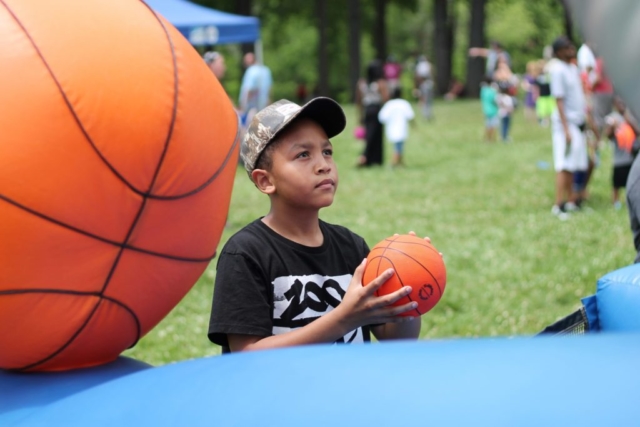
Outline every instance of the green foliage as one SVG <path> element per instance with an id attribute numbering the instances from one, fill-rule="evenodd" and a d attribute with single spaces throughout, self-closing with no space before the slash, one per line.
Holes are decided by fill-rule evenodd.
<path id="1" fill-rule="evenodd" d="M 301 82 L 305 83 L 309 92 L 314 88 L 317 82 L 317 59 L 314 53 L 318 42 L 317 32 L 314 26 L 305 20 L 289 18 L 281 20 L 278 26 L 272 26 L 263 30 L 264 54 L 264 61 L 271 69 L 275 83 L 273 89 L 274 100 L 283 98 L 294 100 L 297 86 Z"/>
<path id="2" fill-rule="evenodd" d="M 253 0 L 253 13 L 260 18 L 266 64 L 271 68 L 274 78 L 274 98 L 293 98 L 298 82 L 304 81 L 310 94 L 318 81 L 318 45 L 316 1 L 303 2 L 291 0 Z M 515 73 L 523 73 L 527 61 L 542 57 L 542 48 L 563 32 L 563 10 L 558 0 L 487 0 L 486 27 L 487 39 L 499 40 L 511 55 Z M 433 0 L 389 0 L 387 4 L 387 50 L 403 63 L 409 75 L 404 78 L 410 83 L 414 57 L 419 54 L 425 54 L 433 61 Z M 345 2 L 327 1 L 327 24 L 329 63 L 329 83 L 331 95 L 344 103 L 349 99 L 348 74 L 349 65 L 348 42 L 348 22 Z M 453 75 L 461 81 L 465 81 L 468 44 L 469 2 L 464 0 L 450 0 L 450 13 L 454 15 L 455 27 L 453 61 Z M 375 9 L 375 0 L 361 0 L 362 29 L 361 60 L 362 69 L 375 55 L 373 40 Z M 228 52 L 228 74 L 224 81 L 225 86 L 232 97 L 236 99 L 241 75 L 241 55 L 239 49 L 222 46 L 216 48 Z M 234 13 L 236 4 L 229 0 L 194 0 L 201 4 Z"/>
<path id="3" fill-rule="evenodd" d="M 406 168 L 392 169 L 388 166 L 363 170 L 353 167 L 363 146 L 351 136 L 356 123 L 354 106 L 347 106 L 348 129 L 333 140 L 336 160 L 340 173 L 340 185 L 334 204 L 321 212 L 322 219 L 346 226 L 364 237 L 370 246 L 390 235 L 411 230 L 431 237 L 433 243 L 444 255 L 448 275 L 446 292 L 439 304 L 422 318 L 421 339 L 465 337 L 532 335 L 579 307 L 581 298 L 594 293 L 597 279 L 609 272 L 631 263 L 635 254 L 626 210 L 616 211 L 610 205 L 611 149 L 606 145 L 601 151 L 601 165 L 594 171 L 587 211 L 575 214 L 567 221 L 560 221 L 550 213 L 554 192 L 554 173 L 552 168 L 538 168 L 540 162 L 552 163 L 550 130 L 524 119 L 519 109 L 513 118 L 513 143 L 482 143 L 483 118 L 479 101 L 459 101 L 452 103 L 436 102 L 435 121 L 426 123 L 418 118 L 406 145 Z M 218 354 L 220 350 L 206 338 L 216 265 L 214 259 L 196 285 L 168 316 L 133 348 L 124 353 L 152 364 L 165 364 L 175 361 Z M 238 167 L 228 220 L 219 245 L 219 250 L 234 232 L 269 210 L 268 198 L 255 189 L 242 168 Z M 386 145 L 387 165 L 391 150 Z"/>

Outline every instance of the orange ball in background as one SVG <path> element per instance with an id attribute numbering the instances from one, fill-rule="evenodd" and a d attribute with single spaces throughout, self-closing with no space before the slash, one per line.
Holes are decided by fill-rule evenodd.
<path id="1" fill-rule="evenodd" d="M 399 316 L 420 316 L 432 309 L 440 300 L 444 292 L 446 284 L 446 270 L 444 262 L 439 252 L 432 244 L 421 238 L 410 235 L 398 235 L 387 238 L 375 245 L 371 250 L 368 256 L 362 282 L 365 286 L 389 268 L 395 269 L 395 274 L 376 291 L 376 296 L 382 296 L 396 291 L 405 286 L 412 286 L 412 292 L 392 305 L 396 306 L 403 305 L 413 301 L 418 302 L 418 307 L 401 314 Z"/>
<path id="2" fill-rule="evenodd" d="M 61 370 L 102 364 L 113 360 L 155 326 L 194 285 L 214 256 L 227 216 L 239 150 L 237 116 L 226 93 L 196 51 L 175 28 L 140 0 L 81 1 L 4 0 L 0 5 L 0 92 L 5 100 L 0 106 L 0 355 L 0 368 L 15 370 Z"/>

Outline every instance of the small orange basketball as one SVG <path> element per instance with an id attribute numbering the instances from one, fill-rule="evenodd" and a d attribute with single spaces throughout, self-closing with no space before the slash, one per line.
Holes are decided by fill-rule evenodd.
<path id="1" fill-rule="evenodd" d="M 383 296 L 398 290 L 404 286 L 412 286 L 412 292 L 392 305 L 396 306 L 403 305 L 413 301 L 419 303 L 417 308 L 401 314 L 399 316 L 408 316 L 423 315 L 434 307 L 439 301 L 444 293 L 446 282 L 446 270 L 444 262 L 439 252 L 432 244 L 421 238 L 410 235 L 397 235 L 385 239 L 374 246 L 367 257 L 367 263 L 362 281 L 365 286 L 386 270 L 391 267 L 396 273 L 376 291 L 376 296 Z"/>

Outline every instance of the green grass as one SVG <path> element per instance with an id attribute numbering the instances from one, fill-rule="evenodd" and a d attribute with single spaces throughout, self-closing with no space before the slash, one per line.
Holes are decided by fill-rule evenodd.
<path id="1" fill-rule="evenodd" d="M 592 180 L 587 212 L 581 212 L 562 222 L 550 214 L 554 191 L 553 168 L 539 169 L 538 162 L 552 163 L 550 131 L 524 119 L 521 110 L 516 112 L 512 129 L 513 143 L 482 143 L 483 123 L 479 102 L 459 101 L 454 103 L 436 103 L 435 121 L 428 123 L 418 119 L 405 148 L 407 168 L 394 170 L 388 166 L 363 170 L 354 168 L 362 144 L 352 138 L 355 116 L 354 108 L 347 105 L 348 129 L 334 140 L 335 157 L 340 170 L 340 185 L 334 205 L 320 212 L 323 220 L 344 225 L 364 237 L 370 246 L 390 235 L 414 230 L 418 235 L 430 236 L 434 245 L 444 254 L 448 277 L 446 291 L 440 303 L 422 318 L 422 339 L 465 337 L 530 335 L 579 307 L 580 298 L 595 293 L 596 280 L 608 272 L 632 263 L 634 251 L 626 210 L 614 211 L 610 202 L 611 149 L 606 145 L 601 151 L 601 163 Z M 218 354 L 220 350 L 206 338 L 215 272 L 215 259 L 191 291 L 161 323 L 125 354 L 153 364 L 158 364 Z M 254 188 L 243 169 L 238 168 L 227 225 L 220 241 L 219 250 L 231 235 L 252 220 L 268 212 L 268 199 Z M 385 146 L 386 155 L 390 156 L 390 147 Z"/>

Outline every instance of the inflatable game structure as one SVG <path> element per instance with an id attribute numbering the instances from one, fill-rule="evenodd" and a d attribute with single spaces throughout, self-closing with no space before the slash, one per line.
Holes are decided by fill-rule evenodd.
<path id="1" fill-rule="evenodd" d="M 6 101 L 0 109 L 0 260 L 0 426 L 7 426 L 274 425 L 285 426 L 393 426 L 413 424 L 446 426 L 639 425 L 640 368 L 640 264 L 626 267 L 601 277 L 594 295 L 583 299 L 583 307 L 536 337 L 399 342 L 365 346 L 320 345 L 198 359 L 156 367 L 119 355 L 155 326 L 191 288 L 215 254 L 228 209 L 239 146 L 238 119 L 225 93 L 193 48 L 171 24 L 140 0 L 80 1 L 0 0 L 0 87 Z M 605 3 L 613 8 L 623 6 L 627 17 L 638 17 L 638 4 L 621 0 Z M 600 19 L 607 14 L 595 0 L 581 3 L 584 10 L 597 4 Z M 639 62 L 637 48 L 625 57 Z"/>

